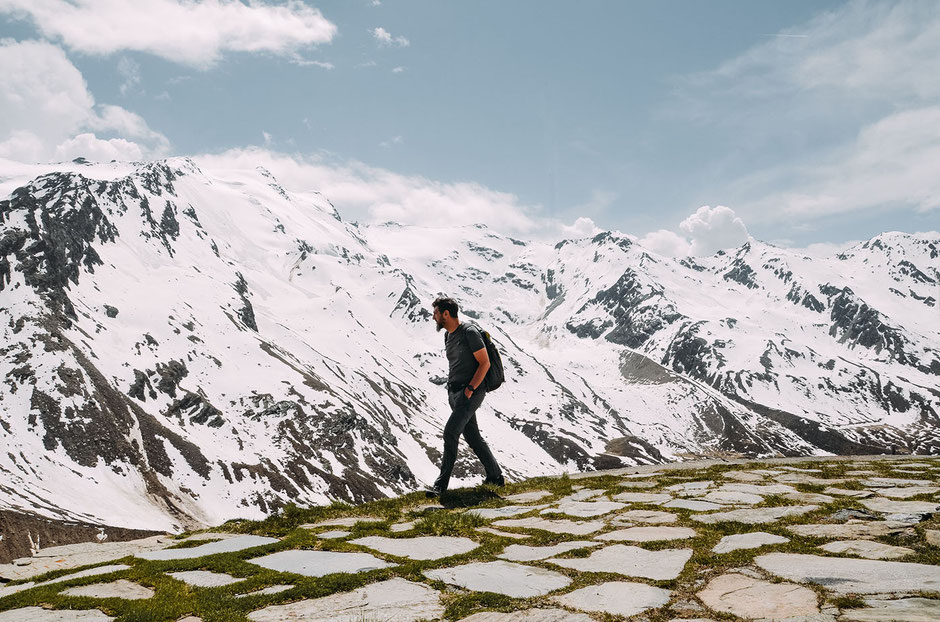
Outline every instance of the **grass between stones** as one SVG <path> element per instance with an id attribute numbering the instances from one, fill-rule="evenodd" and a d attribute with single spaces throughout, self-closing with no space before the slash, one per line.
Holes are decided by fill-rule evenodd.
<path id="1" fill-rule="evenodd" d="M 509 545 L 545 546 L 585 539 L 623 527 L 612 525 L 586 537 L 531 529 L 499 528 L 528 536 L 524 541 L 476 531 L 491 521 L 464 512 L 471 507 L 489 508 L 512 504 L 501 497 L 541 489 L 552 494 L 530 505 L 550 504 L 581 489 L 600 489 L 611 495 L 625 491 L 661 493 L 666 486 L 710 479 L 717 485 L 739 482 L 725 477 L 730 472 L 780 468 L 775 464 L 756 462 L 746 464 L 718 464 L 703 468 L 680 468 L 647 478 L 656 485 L 641 490 L 620 485 L 625 477 L 611 474 L 583 478 L 535 478 L 497 490 L 487 487 L 457 490 L 445 496 L 439 506 L 419 492 L 355 506 L 343 503 L 305 509 L 292 505 L 261 521 L 233 520 L 214 530 L 277 537 L 279 542 L 245 551 L 217 554 L 195 559 L 151 561 L 130 557 L 106 562 L 128 564 L 131 569 L 30 589 L 0 600 L 0 611 L 40 605 L 60 609 L 98 608 L 122 622 L 173 622 L 191 614 L 207 622 L 248 622 L 247 614 L 266 606 L 322 597 L 396 577 L 428 585 L 441 592 L 447 620 L 455 620 L 486 610 L 507 612 L 534 607 L 558 607 L 549 597 L 515 598 L 493 593 L 459 590 L 424 576 L 426 570 L 494 560 Z M 718 620 L 736 620 L 734 616 L 704 609 L 694 596 L 712 579 L 732 569 L 752 567 L 754 557 L 776 551 L 835 557 L 853 556 L 823 552 L 817 547 L 829 539 L 799 536 L 786 530 L 789 525 L 824 522 L 840 509 L 866 510 L 858 499 L 833 495 L 834 500 L 807 514 L 785 517 L 775 522 L 753 525 L 731 522 L 704 524 L 691 519 L 697 513 L 679 508 L 667 509 L 678 517 L 670 526 L 692 527 L 697 535 L 691 539 L 624 544 L 650 550 L 693 549 L 693 555 L 675 580 L 654 580 L 597 572 L 581 572 L 544 561 L 524 562 L 568 576 L 572 581 L 564 593 L 613 580 L 640 583 L 674 591 L 669 605 L 640 615 L 644 621 L 661 622 L 677 617 L 707 617 Z M 246 560 L 289 549 L 368 552 L 397 566 L 354 574 L 338 573 L 315 578 L 265 569 Z M 384 554 L 351 544 L 349 540 L 372 535 L 399 538 L 423 536 L 454 536 L 470 538 L 481 545 L 470 552 L 438 560 L 416 560 Z M 925 470 L 923 474 L 896 472 L 897 462 L 876 460 L 860 465 L 822 459 L 798 463 L 801 469 L 822 469 L 822 473 L 787 472 L 814 478 L 848 478 L 831 485 L 848 490 L 864 489 L 863 480 L 875 477 L 936 480 L 940 471 Z M 154 598 L 136 601 L 62 596 L 63 588 L 111 581 L 121 578 L 155 589 Z M 911 548 L 914 553 L 899 561 L 940 565 L 940 548 L 926 545 L 924 529 L 940 529 L 940 516 L 935 516 L 909 529 L 874 541 Z M 711 550 L 724 536 L 760 531 L 788 538 L 790 542 L 717 554 Z M 246 580 L 218 588 L 196 588 L 167 576 L 168 571 L 206 570 Z M 820 586 L 809 585 L 818 595 L 819 604 L 843 609 L 864 607 L 864 600 L 856 595 L 833 596 Z M 346 527 L 325 526 L 305 529 L 300 526 L 345 517 L 368 517 L 382 519 Z M 807 505 L 778 495 L 767 495 L 753 508 Z M 295 587 L 278 594 L 234 597 L 277 584 L 290 584 Z M 799 492 L 820 494 L 827 486 L 820 482 L 789 482 Z M 556 557 L 583 558 L 614 541 L 597 547 L 575 549 Z M 339 528 L 351 532 L 347 538 L 321 539 L 317 534 Z M 620 512 L 587 519 L 554 514 L 543 518 L 583 521 L 608 519 Z M 656 503 L 632 503 L 625 510 L 667 510 Z M 393 522 L 414 521 L 413 529 L 399 533 L 389 531 Z M 32 580 L 38 582 L 71 573 L 79 569 L 52 572 Z M 600 622 L 614 622 L 623 618 L 606 614 L 590 614 Z M 181 542 L 176 548 L 199 546 L 212 540 Z M 931 501 L 935 495 L 919 495 L 909 500 Z M 873 475 L 847 475 L 854 470 L 874 471 Z M 539 516 L 539 509 L 530 512 L 513 518 Z M 923 598 L 939 598 L 939 593 L 924 593 Z M 940 460 L 920 458 L 940 467 Z M 761 572 L 766 580 L 780 581 Z"/>

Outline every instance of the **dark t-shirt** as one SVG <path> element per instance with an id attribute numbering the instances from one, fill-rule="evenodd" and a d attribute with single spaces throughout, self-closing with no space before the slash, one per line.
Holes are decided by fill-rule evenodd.
<path id="1" fill-rule="evenodd" d="M 479 365 L 473 353 L 485 347 L 482 335 L 475 326 L 462 322 L 454 332 L 445 334 L 445 347 L 449 366 L 448 383 L 465 384 L 470 382 Z"/>

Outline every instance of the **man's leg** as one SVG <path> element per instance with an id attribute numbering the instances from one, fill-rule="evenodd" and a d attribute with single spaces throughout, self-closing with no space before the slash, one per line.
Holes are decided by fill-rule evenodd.
<path id="1" fill-rule="evenodd" d="M 449 393 L 449 401 L 452 411 L 444 429 L 444 446 L 440 474 L 433 486 L 441 493 L 447 490 L 452 471 L 456 460 L 459 439 L 468 421 L 482 401 L 484 392 L 480 392 L 479 397 L 474 393 L 468 402 L 462 391 Z"/>
<path id="2" fill-rule="evenodd" d="M 493 483 L 502 483 L 503 479 L 500 468 L 487 444 L 480 434 L 474 412 L 469 419 L 466 424 L 463 431 L 463 435 L 468 444 L 474 452 L 483 465 L 486 473 L 486 482 Z"/>

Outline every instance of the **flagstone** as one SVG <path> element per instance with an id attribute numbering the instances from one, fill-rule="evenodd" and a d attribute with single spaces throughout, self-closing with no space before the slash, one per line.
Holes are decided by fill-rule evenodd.
<path id="1" fill-rule="evenodd" d="M 108 622 L 116 620 L 97 609 L 85 610 L 55 610 L 38 607 L 28 607 L 0 612 L 0 622 Z"/>
<path id="2" fill-rule="evenodd" d="M 479 562 L 448 568 L 426 570 L 422 573 L 427 577 L 474 591 L 493 592 L 516 598 L 525 598 L 544 595 L 571 584 L 571 579 L 560 573 L 550 570 L 503 561 L 493 562 Z"/>
<path id="3" fill-rule="evenodd" d="M 540 546 L 510 545 L 500 554 L 497 557 L 511 561 L 522 562 L 546 559 L 576 549 L 600 546 L 600 543 L 591 541 L 569 541 L 549 546 Z"/>
<path id="4" fill-rule="evenodd" d="M 928 544 L 934 546 L 940 547 L 940 530 L 934 530 L 926 529 L 925 532 L 925 539 Z"/>
<path id="5" fill-rule="evenodd" d="M 225 573 L 219 573 L 202 570 L 195 570 L 191 571 L 171 572 L 166 574 L 191 586 L 207 588 L 219 587 L 236 583 L 246 580 L 245 578 L 237 578 Z"/>
<path id="6" fill-rule="evenodd" d="M 608 501 L 568 501 L 560 503 L 556 506 L 547 508 L 542 510 L 540 514 L 560 513 L 572 516 L 587 518 L 601 515 L 625 508 L 627 504 Z"/>
<path id="7" fill-rule="evenodd" d="M 488 611 L 475 614 L 461 619 L 460 622 L 594 622 L 593 618 L 583 613 L 576 613 L 560 609 L 531 609 L 509 612 L 510 613 Z"/>
<path id="8" fill-rule="evenodd" d="M 308 622 L 332 622 L 338 620 L 358 621 L 363 620 L 380 620 L 384 622 L 414 622 L 418 620 L 442 619 L 444 608 L 440 601 L 440 593 L 428 586 L 398 578 L 370 584 L 352 591 L 314 599 L 307 599 L 283 605 L 274 605 L 250 613 L 246 616 L 254 622 L 287 622 L 297 620 Z"/>
<path id="9" fill-rule="evenodd" d="M 713 503 L 726 504 L 737 504 L 752 505 L 761 503 L 764 499 L 761 495 L 735 491 L 717 490 L 719 491 L 713 491 L 697 499 Z"/>
<path id="10" fill-rule="evenodd" d="M 69 596 L 79 596 L 97 598 L 117 598 L 129 600 L 151 599 L 155 594 L 153 589 L 124 579 L 120 579 L 112 582 L 88 585 L 64 589 L 61 594 Z"/>
<path id="11" fill-rule="evenodd" d="M 747 471 L 731 471 L 724 474 L 724 478 L 745 482 L 764 481 L 765 475 Z"/>
<path id="12" fill-rule="evenodd" d="M 655 472 L 641 473 L 631 474 L 623 476 L 626 479 L 640 479 L 659 476 L 666 474 L 662 471 L 653 471 Z"/>
<path id="13" fill-rule="evenodd" d="M 777 469 L 781 470 L 793 472 L 810 473 L 823 473 L 823 469 L 813 468 L 803 468 L 788 466 L 781 466 Z"/>
<path id="14" fill-rule="evenodd" d="M 888 514 L 930 514 L 940 510 L 940 504 L 934 502 L 912 501 L 897 501 L 881 497 L 872 498 L 860 500 L 860 504 L 873 511 Z"/>
<path id="15" fill-rule="evenodd" d="M 617 484 L 617 486 L 622 488 L 637 489 L 642 489 L 653 488 L 657 486 L 659 482 L 651 481 L 622 481 Z"/>
<path id="16" fill-rule="evenodd" d="M 722 537 L 716 546 L 712 548 L 713 552 L 721 554 L 741 549 L 751 549 L 769 545 L 786 543 L 790 541 L 789 538 L 763 532 L 749 532 L 751 533 L 730 535 Z"/>
<path id="17" fill-rule="evenodd" d="M 287 550 L 248 560 L 247 562 L 273 570 L 317 577 L 339 572 L 351 573 L 366 572 L 377 569 L 397 566 L 397 564 L 384 561 L 366 553 L 302 550 Z"/>
<path id="18" fill-rule="evenodd" d="M 582 489 L 560 499 L 559 502 L 574 501 L 584 501 L 596 498 L 606 494 L 606 490 L 596 489 Z"/>
<path id="19" fill-rule="evenodd" d="M 597 521 L 573 521 L 561 519 L 545 519 L 537 517 L 518 519 L 505 519 L 496 521 L 492 524 L 499 527 L 535 529 L 557 533 L 565 533 L 575 535 L 586 535 L 601 530 L 607 525 L 603 522 Z"/>
<path id="20" fill-rule="evenodd" d="M 534 491 L 505 496 L 504 499 L 515 503 L 529 503 L 537 501 L 549 496 L 552 496 L 552 492 L 542 490 L 538 491 Z"/>
<path id="21" fill-rule="evenodd" d="M 588 586 L 551 599 L 564 606 L 596 613 L 605 613 L 623 616 L 632 616 L 653 608 L 660 607 L 668 603 L 671 597 L 671 591 L 640 583 L 626 582 L 609 582 L 601 584 Z"/>
<path id="22" fill-rule="evenodd" d="M 842 524 L 813 524 L 791 525 L 785 528 L 796 535 L 823 538 L 866 539 L 880 537 L 891 534 L 897 533 L 910 526 L 910 523 L 895 521 L 855 521 Z"/>
<path id="23" fill-rule="evenodd" d="M 868 490 L 851 490 L 834 487 L 828 487 L 823 492 L 830 495 L 848 496 L 858 498 L 864 498 L 873 496 L 875 494 Z"/>
<path id="24" fill-rule="evenodd" d="M 332 530 L 327 532 L 318 533 L 317 536 L 322 539 L 337 539 L 344 538 L 352 534 L 351 532 L 343 530 Z"/>
<path id="25" fill-rule="evenodd" d="M 466 514 L 477 516 L 489 520 L 499 518 L 505 518 L 533 511 L 539 508 L 543 508 L 547 506 L 543 506 L 508 505 L 496 508 L 474 508 L 467 511 Z"/>
<path id="26" fill-rule="evenodd" d="M 722 509 L 725 506 L 708 501 L 689 499 L 676 499 L 662 505 L 663 507 L 673 509 L 687 509 L 691 511 L 709 511 Z"/>
<path id="27" fill-rule="evenodd" d="M 629 510 L 618 514 L 611 519 L 611 524 L 621 524 L 625 522 L 631 524 L 635 522 L 653 524 L 672 523 L 677 520 L 677 516 L 672 513 L 662 511 L 648 510 Z"/>
<path id="28" fill-rule="evenodd" d="M 328 526 L 333 526 L 352 527 L 359 523 L 368 523 L 383 522 L 387 519 L 376 517 L 363 516 L 361 517 L 347 517 L 324 520 L 313 524 L 305 524 L 300 526 L 301 528 L 310 529 Z M 434 506 L 428 506 L 422 509 L 427 509 Z M 442 506 L 437 506 L 442 508 Z"/>
<path id="29" fill-rule="evenodd" d="M 480 547 L 479 543 L 464 537 L 438 536 L 425 536 L 409 538 L 390 538 L 379 536 L 368 536 L 349 541 L 351 543 L 370 548 L 389 555 L 419 560 L 434 560 L 466 553 Z"/>
<path id="30" fill-rule="evenodd" d="M 408 522 L 396 523 L 390 526 L 390 531 L 397 533 L 411 530 L 415 527 L 416 521 L 410 521 Z"/>
<path id="31" fill-rule="evenodd" d="M 768 572 L 796 582 L 812 582 L 841 594 L 855 593 L 859 594 L 900 593 L 923 591 L 940 591 L 940 567 L 926 564 L 817 556 L 804 554 L 771 553 L 756 557 L 754 562 Z"/>
<path id="32" fill-rule="evenodd" d="M 29 582 L 11 586 L 0 587 L 0 598 L 20 592 L 35 587 L 39 587 L 85 577 L 102 575 L 130 569 L 130 566 L 122 564 L 115 564 L 102 566 L 68 574 L 39 583 Z"/>
<path id="33" fill-rule="evenodd" d="M 879 477 L 875 477 L 861 482 L 863 486 L 882 488 L 913 486 L 929 486 L 935 483 L 931 480 L 913 479 Z"/>
<path id="34" fill-rule="evenodd" d="M 236 595 L 237 598 L 244 598 L 254 596 L 271 595 L 286 591 L 296 586 L 293 585 L 275 585 L 251 592 Z"/>
<path id="35" fill-rule="evenodd" d="M 612 496 L 615 501 L 630 503 L 645 503 L 658 504 L 667 502 L 672 499 L 672 495 L 665 493 L 649 493 L 627 492 L 623 492 Z"/>
<path id="36" fill-rule="evenodd" d="M 251 535 L 245 535 L 214 542 L 210 542 L 196 547 L 145 552 L 135 555 L 143 559 L 163 561 L 171 560 L 192 559 L 213 554 L 235 552 L 266 545 L 273 544 L 280 541 L 276 538 Z"/>
<path id="37" fill-rule="evenodd" d="M 43 548 L 31 557 L 18 559 L 12 564 L 0 564 L 0 577 L 9 581 L 19 581 L 54 571 L 64 570 L 102 563 L 148 551 L 160 550 L 179 542 L 168 536 L 155 536 L 147 538 L 124 542 L 91 542 Z"/>
<path id="38" fill-rule="evenodd" d="M 788 493 L 783 496 L 785 499 L 799 503 L 814 504 L 826 504 L 834 502 L 836 498 L 823 494 L 798 492 L 796 493 Z"/>
<path id="39" fill-rule="evenodd" d="M 868 599 L 864 601 L 868 608 L 843 610 L 840 620 L 847 622 L 935 622 L 940 619 L 940 600 L 921 598 L 908 598 L 893 600 Z"/>
<path id="40" fill-rule="evenodd" d="M 905 499 L 924 494 L 931 495 L 940 492 L 940 487 L 930 486 L 912 486 L 908 487 L 900 487 L 884 488 L 877 490 L 878 494 L 885 497 Z"/>
<path id="41" fill-rule="evenodd" d="M 869 559 L 899 559 L 914 553 L 912 549 L 884 544 L 867 540 L 842 540 L 828 543 L 817 548 L 833 553 L 841 553 Z"/>
<path id="42" fill-rule="evenodd" d="M 714 486 L 714 482 L 711 480 L 702 480 L 690 482 L 680 483 L 665 487 L 664 490 L 675 492 L 683 492 L 696 491 L 696 492 L 708 489 Z"/>
<path id="43" fill-rule="evenodd" d="M 480 527 L 475 530 L 483 533 L 488 533 L 496 536 L 505 537 L 513 539 L 528 539 L 530 536 L 527 534 L 523 534 L 507 532 L 496 529 L 489 527 Z"/>
<path id="44" fill-rule="evenodd" d="M 660 580 L 675 579 L 679 574 L 693 553 L 693 549 L 669 549 L 654 551 L 627 545 L 615 544 L 594 552 L 588 558 L 548 559 L 549 563 L 585 572 L 610 572 L 627 576 L 640 577 Z"/>
<path id="45" fill-rule="evenodd" d="M 790 484 L 797 484 L 828 485 L 850 481 L 850 478 L 835 477 L 825 478 L 816 477 L 804 474 L 792 473 L 786 473 L 772 478 L 778 482 Z"/>
<path id="46" fill-rule="evenodd" d="M 803 586 L 783 583 L 773 583 L 734 573 L 728 573 L 715 578 L 698 594 L 698 598 L 709 608 L 748 619 L 765 619 L 778 620 L 800 616 L 810 616 L 820 613 L 815 592 Z"/>
<path id="47" fill-rule="evenodd" d="M 629 527 L 631 528 L 622 529 L 595 536 L 595 539 L 606 541 L 624 541 L 641 542 L 660 541 L 684 539 L 695 537 L 696 533 L 694 529 L 683 527 Z"/>
<path id="48" fill-rule="evenodd" d="M 800 492 L 792 486 L 785 484 L 761 484 L 739 483 L 725 483 L 718 490 L 722 492 L 737 492 L 758 495 L 780 495 Z"/>
<path id="49" fill-rule="evenodd" d="M 854 476 L 871 476 L 876 475 L 876 471 L 866 470 L 850 470 L 845 472 L 845 475 Z"/>
<path id="50" fill-rule="evenodd" d="M 698 514 L 691 517 L 695 521 L 710 524 L 727 521 L 749 524 L 757 524 L 773 522 L 785 517 L 804 514 L 816 510 L 820 506 L 812 505 L 803 506 L 786 506 L 742 509 L 708 514 Z"/>

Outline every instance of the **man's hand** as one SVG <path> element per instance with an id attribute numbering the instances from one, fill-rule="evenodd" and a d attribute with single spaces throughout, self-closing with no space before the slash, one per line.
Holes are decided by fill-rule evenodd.
<path id="1" fill-rule="evenodd" d="M 470 386 L 468 385 L 464 390 L 464 396 L 469 400 L 471 397 L 473 392 Z"/>

